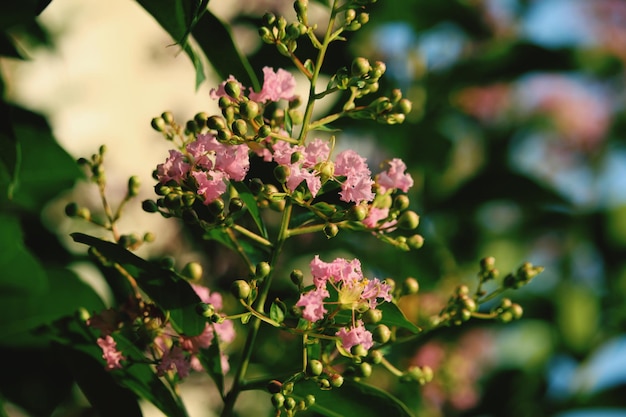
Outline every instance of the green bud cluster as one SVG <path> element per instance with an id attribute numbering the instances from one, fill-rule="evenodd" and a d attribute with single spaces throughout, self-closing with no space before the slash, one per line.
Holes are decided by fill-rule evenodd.
<path id="1" fill-rule="evenodd" d="M 478 306 L 474 298 L 469 295 L 469 288 L 465 285 L 459 285 L 456 289 L 454 294 L 450 298 L 440 317 L 440 320 L 453 325 L 460 325 L 464 322 L 469 320 L 472 316 L 472 313 L 476 311 Z"/>
<path id="2" fill-rule="evenodd" d="M 496 315 L 498 320 L 503 323 L 507 323 L 511 321 L 520 319 L 523 315 L 523 311 L 522 307 L 518 304 L 514 303 L 508 298 L 503 298 L 498 306 L 492 310 L 492 314 Z"/>
<path id="3" fill-rule="evenodd" d="M 521 287 L 527 284 L 537 275 L 542 272 L 544 268 L 540 266 L 534 266 L 529 262 L 524 262 L 518 269 L 515 273 L 511 273 L 506 276 L 503 281 L 503 286 L 506 288 L 512 288 L 516 289 Z"/>
<path id="4" fill-rule="evenodd" d="M 279 416 L 283 410 L 287 416 L 293 416 L 297 414 L 297 412 L 306 410 L 315 404 L 316 400 L 315 396 L 312 394 L 308 394 L 302 397 L 292 395 L 295 383 L 291 380 L 284 383 L 273 379 L 268 385 L 267 388 L 271 395 L 271 403 Z"/>
<path id="5" fill-rule="evenodd" d="M 297 49 L 297 39 L 307 33 L 309 29 L 307 23 L 308 19 L 307 15 L 308 11 L 308 1 L 299 0 L 294 3 L 294 8 L 297 15 L 298 21 L 288 23 L 284 17 L 280 16 L 278 17 L 271 13 L 266 13 L 263 18 L 263 26 L 260 27 L 259 34 L 264 43 L 276 45 L 277 50 L 284 56 L 290 56 Z"/>
<path id="6" fill-rule="evenodd" d="M 411 366 L 408 370 L 404 372 L 400 379 L 403 382 L 416 382 L 422 385 L 432 381 L 434 375 L 432 369 L 427 366 Z"/>

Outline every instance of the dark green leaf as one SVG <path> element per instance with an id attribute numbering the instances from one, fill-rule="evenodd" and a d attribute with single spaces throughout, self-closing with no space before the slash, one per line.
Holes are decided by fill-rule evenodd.
<path id="1" fill-rule="evenodd" d="M 95 248 L 106 258 L 125 266 L 133 266 L 137 271 L 135 278 L 140 287 L 159 307 L 168 312 L 172 326 L 177 332 L 189 336 L 199 335 L 204 329 L 206 320 L 197 313 L 196 306 L 200 303 L 200 299 L 187 281 L 178 276 L 174 271 L 162 268 L 135 255 L 121 246 L 111 242 L 104 241 L 94 237 L 79 233 L 75 233 L 71 235 L 75 241 L 86 244 Z"/>
<path id="2" fill-rule="evenodd" d="M 12 201 L 28 211 L 39 212 L 44 204 L 62 191 L 71 187 L 82 175 L 74 159 L 56 142 L 46 121 L 42 116 L 17 107 L 11 107 L 10 112 L 13 124 L 13 129 L 17 143 L 17 155 L 21 155 L 21 159 L 9 155 L 6 159 L 17 167 L 17 173 L 14 178 Z M 6 179 L 0 178 L 2 188 L 9 188 L 10 184 L 5 183 Z M 0 201 L 5 200 L 9 197 L 3 192 Z M 6 143 L 6 137 L 1 140 Z M 6 146 L 10 146 L 10 137 L 9 142 Z"/>
<path id="3" fill-rule="evenodd" d="M 221 78 L 225 79 L 232 75 L 243 84 L 251 87 L 256 91 L 260 91 L 260 85 L 252 67 L 245 56 L 240 53 L 233 40 L 229 28 L 208 10 L 202 16 L 192 31 L 192 35 Z"/>
<path id="4" fill-rule="evenodd" d="M 42 345 L 45 341 L 33 333 L 33 330 L 43 325 L 48 324 L 62 317 L 74 314 L 78 310 L 83 308 L 89 311 L 99 311 L 104 308 L 104 304 L 94 290 L 71 271 L 65 269 L 48 267 L 45 272 L 47 276 L 48 286 L 46 292 L 40 293 L 19 294 L 2 291 L 0 298 L 0 332 L 3 336 L 0 344 L 14 346 L 31 346 Z"/>
<path id="5" fill-rule="evenodd" d="M 52 0 L 8 0 L 0 2 L 0 30 L 4 30 L 11 27 L 31 21 L 45 9 Z"/>
<path id="6" fill-rule="evenodd" d="M 181 46 L 185 52 L 191 59 L 196 71 L 196 89 L 206 78 L 203 63 L 195 48 L 190 45 L 187 41 L 188 36 L 200 17 L 206 10 L 206 5 L 209 1 L 191 0 L 172 1 L 170 0 L 138 0 L 139 4 L 154 17 L 159 24 L 168 32 L 175 42 Z"/>
<path id="7" fill-rule="evenodd" d="M 4 199 L 11 199 L 17 176 L 19 164 L 20 148 L 13 128 L 12 117 L 12 107 L 1 99 L 0 101 L 0 194 L 0 202 Z M 0 93 L 4 95 L 4 83 L 0 78 Z"/>
<path id="8" fill-rule="evenodd" d="M 306 381 L 300 382 L 295 386 L 294 395 L 298 400 L 309 394 L 313 394 L 316 399 L 310 410 L 327 417 L 351 417 L 355 416 L 366 417 L 392 416 L 397 417 L 412 417 L 411 413 L 404 404 L 388 393 L 370 385 L 350 380 L 346 380 L 341 387 L 326 391 L 320 390 L 313 381 Z"/>
<path id="9" fill-rule="evenodd" d="M 231 183 L 237 191 L 240 197 L 244 202 L 245 206 L 252 217 L 260 232 L 262 236 L 266 239 L 268 238 L 268 233 L 264 223 L 257 205 L 256 200 L 254 196 L 247 186 L 242 182 L 235 182 L 231 182 Z"/>
<path id="10" fill-rule="evenodd" d="M 385 302 L 378 305 L 377 308 L 383 312 L 382 319 L 381 323 L 390 326 L 395 326 L 406 329 L 410 331 L 415 334 L 420 332 L 422 330 L 420 328 L 408 320 L 403 313 L 396 304 L 389 302 Z"/>

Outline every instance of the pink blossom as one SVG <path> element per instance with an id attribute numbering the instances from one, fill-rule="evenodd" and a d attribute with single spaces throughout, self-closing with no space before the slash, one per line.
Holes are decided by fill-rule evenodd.
<path id="1" fill-rule="evenodd" d="M 195 171 L 190 174 L 194 177 L 198 184 L 197 194 L 204 196 L 204 203 L 206 206 L 221 196 L 227 189 L 225 181 L 224 183 L 225 175 L 224 173 L 220 171 L 211 171 L 207 172 L 199 171 Z"/>
<path id="2" fill-rule="evenodd" d="M 326 161 L 330 153 L 330 148 L 327 141 L 324 141 L 318 138 L 316 138 L 308 144 L 305 148 L 305 161 L 304 165 L 307 167 L 311 167 L 315 166 L 319 162 Z"/>
<path id="3" fill-rule="evenodd" d="M 311 171 L 296 164 L 293 164 L 289 166 L 290 168 L 290 173 L 287 179 L 286 185 L 289 190 L 293 192 L 302 181 L 306 181 L 307 187 L 311 193 L 312 196 L 315 197 L 321 188 L 321 179 L 316 175 L 315 171 Z"/>
<path id="4" fill-rule="evenodd" d="M 313 276 L 314 283 L 318 289 L 325 286 L 327 281 L 332 279 L 333 283 L 341 282 L 348 284 L 355 282 L 363 278 L 360 261 L 356 259 L 349 261 L 343 258 L 337 258 L 330 263 L 327 263 L 321 260 L 317 254 L 310 264 L 310 268 Z"/>
<path id="5" fill-rule="evenodd" d="M 181 347 L 175 345 L 169 350 L 165 350 L 161 359 L 161 361 L 157 366 L 157 376 L 163 376 L 168 371 L 176 368 L 178 376 L 182 379 L 189 375 L 191 367 L 190 359 L 185 356 Z"/>
<path id="6" fill-rule="evenodd" d="M 296 151 L 304 155 L 305 151 L 305 147 L 298 145 L 292 145 L 287 142 L 283 141 L 278 141 L 272 146 L 273 152 L 273 158 L 276 163 L 283 165 L 287 165 L 287 166 L 292 164 L 291 160 L 292 156 Z"/>
<path id="7" fill-rule="evenodd" d="M 97 345 L 101 348 L 103 353 L 102 357 L 106 362 L 106 370 L 121 369 L 122 367 L 120 360 L 126 359 L 121 352 L 117 350 L 116 341 L 109 335 L 105 336 L 107 337 L 97 339 Z"/>
<path id="8" fill-rule="evenodd" d="M 222 374 L 227 374 L 230 369 L 228 358 L 229 360 L 228 355 L 227 355 L 222 351 L 221 353 L 220 351 L 221 358 L 220 356 L 221 362 Z"/>
<path id="9" fill-rule="evenodd" d="M 340 200 L 347 202 L 355 202 L 357 205 L 364 201 L 368 202 L 374 200 L 374 193 L 372 192 L 373 180 L 368 176 L 348 176 L 346 180 L 341 185 Z"/>
<path id="10" fill-rule="evenodd" d="M 214 329 L 220 341 L 224 343 L 230 343 L 234 340 L 236 335 L 233 323 L 231 320 L 226 320 L 222 322 L 213 324 Z"/>
<path id="11" fill-rule="evenodd" d="M 373 338 L 371 333 L 363 327 L 363 322 L 359 319 L 356 326 L 347 331 L 345 327 L 340 329 L 335 335 L 339 337 L 344 348 L 349 351 L 353 346 L 361 345 L 365 350 L 369 350 L 373 345 Z"/>
<path id="12" fill-rule="evenodd" d="M 366 227 L 371 228 L 375 228 L 380 220 L 387 218 L 389 213 L 389 208 L 383 208 L 371 207 L 369 210 L 368 215 L 362 222 Z"/>
<path id="13" fill-rule="evenodd" d="M 224 96 L 228 97 L 228 96 L 225 91 L 225 86 L 228 81 L 234 81 L 238 83 L 240 88 L 243 93 L 244 89 L 244 86 L 239 82 L 236 79 L 233 75 L 230 75 L 227 80 L 223 82 L 219 85 L 217 89 L 211 89 L 209 93 L 210 98 L 214 100 Z"/>
<path id="14" fill-rule="evenodd" d="M 213 328 L 211 324 L 207 323 L 203 331 L 200 335 L 189 337 L 185 336 L 181 336 L 179 340 L 182 349 L 193 354 L 199 353 L 200 349 L 205 349 L 209 347 L 214 339 L 215 335 Z"/>
<path id="15" fill-rule="evenodd" d="M 390 189 L 399 189 L 406 193 L 409 188 L 413 186 L 413 180 L 409 173 L 405 173 L 406 167 L 405 163 L 400 158 L 394 158 L 389 163 L 390 166 L 388 170 L 379 174 L 377 182 L 380 188 L 380 192 L 383 193 Z"/>
<path id="16" fill-rule="evenodd" d="M 360 176 L 370 177 L 371 173 L 366 163 L 366 159 L 362 157 L 356 152 L 352 150 L 345 150 L 337 155 L 335 159 L 335 174 L 337 175 L 349 177 L 362 177 Z"/>
<path id="17" fill-rule="evenodd" d="M 181 152 L 174 150 L 169 150 L 169 156 L 164 163 L 157 165 L 157 177 L 160 183 L 164 184 L 171 180 L 180 183 L 184 177 L 190 170 L 190 165 L 185 160 L 184 156 Z"/>
<path id="18" fill-rule="evenodd" d="M 328 311 L 323 307 L 323 299 L 330 296 L 329 292 L 324 288 L 316 288 L 316 289 L 308 292 L 301 295 L 299 300 L 296 304 L 297 307 L 304 307 L 303 312 L 303 317 L 310 322 L 314 322 L 323 318 L 324 314 Z"/>
<path id="19" fill-rule="evenodd" d="M 198 135 L 196 140 L 188 144 L 186 148 L 187 151 L 192 158 L 195 165 L 204 169 L 209 170 L 214 168 L 216 156 L 215 147 L 211 140 L 212 139 L 217 143 L 216 139 L 211 135 Z"/>
<path id="20" fill-rule="evenodd" d="M 210 304 L 217 310 L 222 310 L 222 297 L 220 293 L 214 292 L 210 292 L 209 288 L 200 285 L 192 284 L 191 285 L 192 288 L 199 297 L 203 303 Z"/>
<path id="21" fill-rule="evenodd" d="M 378 299 L 380 298 L 389 303 L 392 299 L 390 291 L 391 291 L 391 287 L 387 284 L 383 282 L 376 278 L 368 281 L 363 290 L 361 295 L 361 299 L 367 301 L 371 309 L 375 309 L 378 304 Z"/>
<path id="22" fill-rule="evenodd" d="M 262 89 L 259 93 L 256 93 L 250 89 L 249 99 L 259 102 L 270 101 L 278 102 L 281 99 L 292 100 L 295 96 L 295 90 L 296 84 L 295 79 L 292 74 L 287 71 L 280 69 L 276 72 L 271 68 L 267 66 L 263 68 L 264 77 L 264 81 Z"/>
<path id="23" fill-rule="evenodd" d="M 222 171 L 226 173 L 230 179 L 237 181 L 243 180 L 249 168 L 249 162 L 248 147 L 245 145 L 227 145 L 220 143 L 212 134 L 198 134 L 196 140 L 187 146 L 187 150 L 192 156 L 197 164 L 203 168 L 209 170 L 213 169 Z"/>

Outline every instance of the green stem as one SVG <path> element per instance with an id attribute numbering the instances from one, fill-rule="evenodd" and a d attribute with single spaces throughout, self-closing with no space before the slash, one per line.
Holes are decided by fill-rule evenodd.
<path id="1" fill-rule="evenodd" d="M 221 414 L 222 417 L 227 417 L 232 416 L 235 403 L 245 383 L 244 379 L 250 362 L 256 339 L 262 321 L 257 315 L 251 320 L 250 329 L 243 349 L 241 361 L 231 389 L 225 398 L 224 408 Z M 287 200 L 283 214 L 279 233 L 273 248 L 270 263 L 272 267 L 270 273 L 262 282 L 259 290 L 259 294 L 255 302 L 254 310 L 262 314 L 265 310 L 265 304 L 271 285 L 275 265 L 281 252 L 283 246 L 288 236 L 289 225 L 293 207 L 291 202 Z"/>
<path id="2" fill-rule="evenodd" d="M 333 40 L 333 30 L 337 12 L 336 8 L 337 0 L 334 0 L 326 32 L 314 66 L 314 71 L 310 79 L 310 89 L 308 101 L 303 119 L 302 128 L 298 139 L 300 144 L 304 144 L 308 132 L 310 128 L 309 126 L 312 116 L 314 105 L 316 98 L 316 92 L 315 90 L 317 82 L 329 43 Z"/>
<path id="3" fill-rule="evenodd" d="M 271 248 L 272 246 L 271 242 L 264 238 L 252 232 L 246 228 L 241 226 L 237 224 L 232 224 L 232 228 L 243 235 L 260 244 L 267 247 Z"/>

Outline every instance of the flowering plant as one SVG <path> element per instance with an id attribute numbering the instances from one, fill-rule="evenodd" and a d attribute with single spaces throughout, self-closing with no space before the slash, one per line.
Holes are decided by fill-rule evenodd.
<path id="1" fill-rule="evenodd" d="M 302 236 L 319 233 L 331 240 L 344 233 L 369 235 L 404 252 L 420 249 L 425 240 L 415 232 L 420 222 L 407 193 L 415 183 L 402 158 L 387 159 L 373 175 L 366 158 L 353 149 L 339 150 L 339 137 L 331 124 L 344 117 L 387 125 L 403 123 L 412 103 L 396 88 L 386 96 L 377 96 L 386 64 L 361 57 L 336 72 L 320 92 L 320 71 L 328 48 L 346 34 L 357 30 L 369 20 L 368 0 L 333 1 L 322 37 L 316 30 L 320 24 L 309 22 L 307 0 L 294 2 L 296 19 L 290 23 L 285 17 L 266 14 L 259 32 L 264 42 L 275 45 L 309 83 L 308 96 L 303 99 L 296 93 L 296 77 L 283 68 L 264 67 L 262 88 L 245 85 L 232 75 L 211 91 L 210 98 L 216 100 L 222 113 L 210 116 L 202 111 L 183 124 L 167 111 L 152 120 L 152 127 L 173 145 L 168 156 L 154 170 L 156 198 L 143 201 L 144 211 L 181 220 L 204 240 L 215 241 L 238 254 L 248 275 L 234 278 L 230 289 L 237 303 L 229 307 L 220 294 L 207 287 L 199 264 L 193 262 L 178 270 L 176 264 L 146 260 L 132 252 L 154 237 L 120 233 L 117 226 L 122 207 L 138 193 L 139 182 L 132 176 L 125 199 L 114 212 L 105 195 L 104 147 L 89 159 L 79 159 L 101 192 L 105 217 L 104 222 L 73 202 L 66 207 L 66 214 L 98 224 L 111 232 L 113 241 L 75 232 L 72 239 L 89 247 L 89 253 L 104 272 L 116 297 L 116 304 L 100 311 L 84 311 L 50 325 L 45 332 L 65 351 L 77 352 L 100 363 L 97 371 L 107 383 L 118 384 L 125 404 L 131 403 L 134 395 L 149 401 L 169 417 L 188 415 L 178 387 L 193 371 L 209 373 L 223 403 L 221 415 L 232 416 L 243 390 L 266 391 L 273 415 L 293 415 L 306 411 L 328 416 L 346 415 L 363 406 L 368 414 L 392 410 L 392 415 L 409 416 L 414 412 L 389 393 L 365 382 L 375 367 L 384 368 L 402 383 L 424 385 L 436 377 L 429 365 L 395 363 L 387 357 L 399 345 L 414 342 L 437 329 L 460 325 L 471 319 L 495 319 L 505 322 L 521 317 L 521 307 L 506 298 L 486 309 L 480 307 L 506 290 L 526 284 L 543 269 L 526 263 L 491 288 L 498 274 L 492 258 L 482 259 L 475 292 L 460 284 L 439 311 L 420 324 L 408 319 L 399 304 L 401 298 L 418 293 L 418 281 L 409 277 L 397 285 L 393 279 L 376 277 L 372 267 L 355 258 L 312 256 L 307 269 L 282 270 L 287 243 Z M 264 361 L 257 342 L 263 332 L 294 347 L 294 356 L 286 359 L 288 371 L 251 377 L 252 364 Z M 344 98 L 340 111 L 317 118 L 314 112 L 317 101 L 334 93 Z M 96 407 L 111 411 L 94 390 L 87 377 L 82 388 Z M 296 52 L 299 42 L 309 41 L 318 54 L 314 59 L 302 59 Z M 275 294 L 275 283 L 289 276 L 292 286 L 286 297 Z"/>

